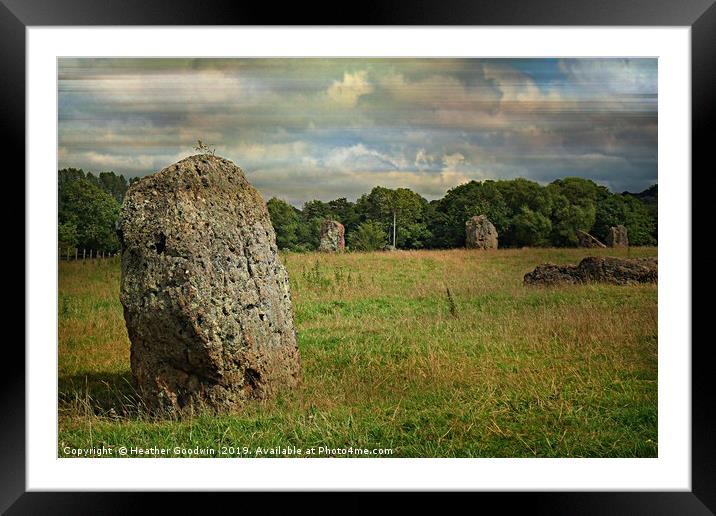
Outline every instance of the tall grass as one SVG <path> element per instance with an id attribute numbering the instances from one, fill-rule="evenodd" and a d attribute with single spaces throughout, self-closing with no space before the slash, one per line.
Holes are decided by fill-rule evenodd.
<path id="1" fill-rule="evenodd" d="M 131 383 L 128 340 L 118 297 L 119 264 L 112 260 L 60 264 L 59 301 L 59 456 L 65 456 L 65 446 L 80 448 L 99 446 L 249 448 L 251 455 L 257 447 L 391 448 L 395 457 L 655 457 L 657 453 L 657 287 L 653 285 L 625 286 L 597 285 L 531 288 L 522 285 L 522 276 L 541 262 L 574 263 L 589 254 L 627 254 L 621 250 L 522 249 L 486 252 L 465 250 L 332 254 L 281 254 L 289 271 L 304 371 L 302 387 L 273 400 L 248 404 L 240 413 L 217 417 L 206 414 L 187 420 L 153 420 L 146 412 Z M 656 248 L 632 248 L 631 257 L 656 255 Z"/>

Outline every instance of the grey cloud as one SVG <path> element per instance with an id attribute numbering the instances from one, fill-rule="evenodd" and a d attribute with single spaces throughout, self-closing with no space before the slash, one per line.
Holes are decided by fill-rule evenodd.
<path id="1" fill-rule="evenodd" d="M 192 152 L 196 138 L 215 144 L 217 151 L 242 165 L 265 195 L 281 195 L 297 205 L 311 198 L 355 197 L 377 185 L 410 187 L 429 197 L 440 196 L 456 183 L 471 179 L 525 177 L 544 182 L 569 175 L 588 177 L 619 191 L 641 189 L 657 181 L 657 69 L 655 60 L 290 59 L 62 59 L 59 68 L 59 167 L 72 166 L 96 171 L 109 169 L 132 176 L 153 172 Z"/>

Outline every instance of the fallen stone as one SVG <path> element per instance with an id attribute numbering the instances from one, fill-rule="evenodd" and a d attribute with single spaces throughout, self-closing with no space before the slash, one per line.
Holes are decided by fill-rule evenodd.
<path id="1" fill-rule="evenodd" d="M 345 250 L 345 227 L 340 223 L 333 220 L 324 220 L 321 225 L 320 230 L 320 242 L 318 250 L 322 252 L 341 252 Z"/>
<path id="2" fill-rule="evenodd" d="M 601 242 L 596 238 L 590 234 L 581 230 L 577 230 L 576 232 L 579 242 L 579 247 L 588 248 L 606 248 L 607 246 Z"/>
<path id="3" fill-rule="evenodd" d="M 658 278 L 658 267 L 657 258 L 626 259 L 610 257 L 586 257 L 576 266 L 565 265 L 545 264 L 539 266 L 524 276 L 524 283 L 530 285 L 578 284 L 589 283 L 608 283 L 622 285 L 640 283 L 656 283 Z"/>
<path id="4" fill-rule="evenodd" d="M 498 234 L 495 227 L 484 214 L 470 218 L 466 222 L 466 247 L 470 249 L 498 249 Z"/>
<path id="5" fill-rule="evenodd" d="M 131 346 L 131 370 L 139 392 L 149 410 L 155 413 L 184 415 L 202 409 L 221 412 L 237 409 L 250 399 L 269 398 L 281 389 L 296 387 L 300 378 L 300 358 L 296 340 L 288 276 L 278 257 L 274 231 L 263 198 L 249 183 L 241 169 L 228 160 L 210 155 L 196 155 L 185 159 L 133 184 L 124 198 L 118 233 L 121 244 L 121 283 L 120 296 Z"/>

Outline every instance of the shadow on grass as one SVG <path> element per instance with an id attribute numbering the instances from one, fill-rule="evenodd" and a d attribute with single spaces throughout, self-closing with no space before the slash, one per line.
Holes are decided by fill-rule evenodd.
<path id="1" fill-rule="evenodd" d="M 60 414 L 72 417 L 98 416 L 113 419 L 135 419 L 147 413 L 136 389 L 130 372 L 120 373 L 106 373 L 100 372 L 80 374 L 69 376 L 60 376 L 58 384 L 58 397 Z"/>

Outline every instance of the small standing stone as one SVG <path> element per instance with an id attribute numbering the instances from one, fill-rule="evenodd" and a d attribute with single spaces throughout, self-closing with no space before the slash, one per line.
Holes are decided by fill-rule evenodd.
<path id="1" fill-rule="evenodd" d="M 341 252 L 345 250 L 345 227 L 340 223 L 333 220 L 324 220 L 320 229 L 320 242 L 318 250 L 322 252 Z"/>
<path id="2" fill-rule="evenodd" d="M 495 227 L 484 214 L 470 218 L 466 223 L 466 247 L 470 249 L 498 249 L 498 234 Z"/>
<path id="3" fill-rule="evenodd" d="M 627 228 L 623 225 L 618 225 L 610 228 L 607 234 L 606 241 L 609 247 L 629 247 Z"/>

